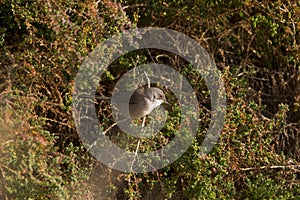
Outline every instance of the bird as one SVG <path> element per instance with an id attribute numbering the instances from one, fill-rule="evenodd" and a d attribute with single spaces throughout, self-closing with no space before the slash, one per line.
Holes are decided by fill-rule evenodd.
<path id="1" fill-rule="evenodd" d="M 163 91 L 158 88 L 154 87 L 149 87 L 151 88 L 140 88 L 136 90 L 135 91 L 132 95 L 129 101 L 129 111 L 132 119 L 138 119 L 143 117 L 151 113 L 155 108 L 159 107 L 162 103 L 167 103 L 165 95 Z"/>
<path id="2" fill-rule="evenodd" d="M 143 87 L 137 89 L 132 93 L 133 92 L 124 92 L 117 94 L 116 94 L 112 97 L 114 98 L 108 97 L 95 96 L 95 99 L 108 101 L 113 104 L 113 106 L 117 107 L 120 113 L 121 114 L 127 118 L 135 119 L 139 119 L 144 117 L 150 114 L 154 109 L 158 107 L 162 104 L 164 103 L 169 104 L 166 99 L 164 92 L 160 89 L 156 87 Z M 131 93 L 133 94 L 130 96 Z"/>

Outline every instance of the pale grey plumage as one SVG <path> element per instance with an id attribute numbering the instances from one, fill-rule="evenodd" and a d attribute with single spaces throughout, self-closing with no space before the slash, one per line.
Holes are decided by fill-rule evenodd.
<path id="1" fill-rule="evenodd" d="M 130 114 L 133 119 L 137 119 L 145 116 L 149 114 L 156 108 L 166 101 L 165 95 L 164 95 L 163 91 L 157 88 L 153 87 L 149 88 L 141 88 L 136 90 L 132 95 L 129 102 L 129 110 Z"/>
<path id="2" fill-rule="evenodd" d="M 158 88 L 154 87 L 149 87 L 151 88 L 140 88 L 136 90 L 132 93 L 131 97 L 129 96 L 130 94 L 125 93 L 117 94 L 113 97 L 115 98 L 106 97 L 102 97 L 96 96 L 95 98 L 99 100 L 111 101 L 112 104 L 119 109 L 119 110 L 123 116 L 127 117 L 131 117 L 133 119 L 138 119 L 143 117 L 151 113 L 154 109 L 158 107 L 163 103 L 167 103 L 164 92 Z M 127 101 L 126 103 L 126 99 L 128 100 L 129 97 L 129 102 Z M 128 112 L 129 109 L 129 114 Z"/>

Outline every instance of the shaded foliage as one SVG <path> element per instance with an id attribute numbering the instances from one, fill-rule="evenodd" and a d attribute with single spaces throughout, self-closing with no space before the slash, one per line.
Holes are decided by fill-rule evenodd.
<path id="1" fill-rule="evenodd" d="M 168 199 L 291 199 L 300 195 L 299 181 L 300 175 L 300 71 L 299 67 L 300 57 L 299 50 L 300 15 L 299 2 L 291 1 L 208 1 L 204 0 L 186 1 L 178 0 L 174 1 L 152 0 L 147 2 L 135 0 L 122 0 L 117 3 L 109 0 L 101 1 L 82 1 L 78 0 L 58 1 L 17 1 L 1 0 L 0 5 L 0 110 L 1 149 L 0 168 L 1 199 L 47 198 L 56 199 L 96 199 L 100 196 L 113 199 L 151 199 L 155 198 Z M 201 125 L 194 143 L 180 159 L 166 168 L 151 173 L 141 174 L 125 174 L 103 167 L 100 177 L 94 178 L 90 171 L 97 165 L 82 145 L 75 130 L 71 112 L 73 80 L 84 58 L 101 42 L 113 34 L 131 28 L 149 26 L 170 28 L 186 34 L 198 41 L 211 55 L 222 74 L 227 94 L 227 117 L 220 140 L 211 153 L 205 157 L 199 156 L 199 150 L 210 120 L 210 108 L 209 93 L 200 75 L 192 71 L 188 63 L 176 55 L 158 50 L 143 50 L 130 53 L 119 58 L 111 65 L 101 81 L 97 93 L 109 96 L 114 85 L 125 72 L 140 64 L 155 62 L 172 66 L 186 76 L 195 89 L 201 110 Z M 176 118 L 164 128 L 165 133 L 156 138 L 159 143 L 168 142 L 176 128 Z M 97 105 L 98 112 L 109 116 L 100 122 L 107 127 L 112 123 L 107 103 Z M 114 140 L 120 140 L 126 143 L 131 139 L 120 134 L 113 128 L 115 135 L 109 136 Z M 142 147 L 152 149 L 150 142 L 144 142 Z M 174 116 L 179 108 L 174 106 Z M 167 98 L 172 99 L 171 94 Z"/>

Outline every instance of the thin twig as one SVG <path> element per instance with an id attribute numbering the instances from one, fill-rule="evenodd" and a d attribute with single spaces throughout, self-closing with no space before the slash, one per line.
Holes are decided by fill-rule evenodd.
<path id="1" fill-rule="evenodd" d="M 148 87 L 149 89 L 151 85 L 149 84 L 151 84 L 150 81 L 150 80 L 146 71 L 144 71 L 144 73 L 146 77 L 148 83 Z"/>
<path id="2" fill-rule="evenodd" d="M 128 119 L 125 119 L 117 122 L 115 122 L 111 125 L 104 131 L 103 130 L 102 135 L 104 135 L 119 123 L 126 121 Z M 97 143 L 99 139 L 95 141 L 94 141 L 92 145 L 91 143 L 91 146 L 86 150 L 89 151 L 97 144 Z"/>
<path id="3" fill-rule="evenodd" d="M 135 162 L 138 157 L 138 152 L 141 141 L 140 137 L 138 140 L 138 143 L 135 151 L 134 158 L 132 162 L 130 170 L 131 169 L 132 171 L 132 168 Z M 143 117 L 142 127 L 146 126 L 145 125 L 146 117 L 147 116 Z"/>
<path id="4" fill-rule="evenodd" d="M 300 171 L 300 165 L 280 165 L 276 166 L 264 166 L 256 167 L 242 168 L 239 170 L 244 171 L 248 171 L 262 169 L 287 169 L 285 168 L 294 169 L 299 169 Z"/>
<path id="5" fill-rule="evenodd" d="M 140 138 L 138 141 L 138 142 L 135 153 L 135 158 L 137 157 L 138 152 L 141 140 Z M 134 160 L 135 160 L 135 159 L 134 159 Z"/>
<path id="6" fill-rule="evenodd" d="M 138 143 L 135 151 L 134 158 L 132 162 L 130 170 L 131 169 L 132 171 L 132 168 L 135 162 L 138 157 L 138 152 L 141 141 L 141 138 L 139 138 L 138 141 Z M 148 88 L 150 88 L 150 80 L 147 73 L 144 71 L 144 73 L 147 79 L 148 83 Z M 143 117 L 142 127 L 146 126 L 145 125 L 146 117 L 147 116 Z"/>

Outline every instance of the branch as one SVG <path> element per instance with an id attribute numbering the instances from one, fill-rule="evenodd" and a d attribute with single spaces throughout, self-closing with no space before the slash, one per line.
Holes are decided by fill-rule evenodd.
<path id="1" fill-rule="evenodd" d="M 254 167 L 244 168 L 240 168 L 240 171 L 248 171 L 262 169 L 288 169 L 299 170 L 300 172 L 300 165 L 280 165 L 276 166 L 277 165 L 273 166 L 268 166 Z"/>

